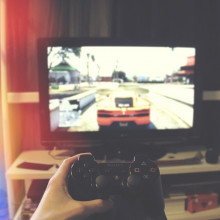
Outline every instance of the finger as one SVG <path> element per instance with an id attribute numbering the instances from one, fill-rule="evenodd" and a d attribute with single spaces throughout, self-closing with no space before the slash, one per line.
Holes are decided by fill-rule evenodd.
<path id="1" fill-rule="evenodd" d="M 56 177 L 57 176 L 61 178 L 65 179 L 68 173 L 70 166 L 77 161 L 79 156 L 82 155 L 91 155 L 91 153 L 87 152 L 89 153 L 83 153 L 75 155 L 74 156 L 64 160 L 59 168 L 56 173 Z"/>
<path id="2" fill-rule="evenodd" d="M 85 215 L 87 216 L 97 213 L 102 213 L 107 211 L 113 208 L 114 204 L 112 200 L 107 200 L 97 199 L 95 200 L 80 202 L 84 205 L 85 209 Z"/>

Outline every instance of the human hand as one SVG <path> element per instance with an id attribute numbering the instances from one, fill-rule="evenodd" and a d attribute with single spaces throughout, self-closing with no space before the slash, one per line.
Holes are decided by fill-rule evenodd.
<path id="1" fill-rule="evenodd" d="M 89 216 L 96 213 L 101 213 L 107 211 L 113 207 L 113 202 L 110 200 L 103 200 L 99 199 L 88 201 L 76 201 L 69 195 L 66 183 L 66 178 L 71 164 L 75 162 L 79 158 L 77 157 L 84 154 L 79 154 L 67 159 L 65 159 L 55 174 L 50 180 L 46 189 L 39 205 L 32 217 L 31 220 L 52 220 L 56 219 L 59 220 L 63 220 L 71 218 L 73 220 L 80 220 L 84 219 Z M 91 153 L 83 153 L 87 155 Z"/>

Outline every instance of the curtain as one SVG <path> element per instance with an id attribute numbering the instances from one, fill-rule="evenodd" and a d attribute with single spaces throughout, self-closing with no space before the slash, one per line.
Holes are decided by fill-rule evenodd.
<path id="1" fill-rule="evenodd" d="M 112 13 L 113 0 L 45 0 L 41 1 L 37 0 L 11 0 L 5 1 L 6 7 L 6 55 L 7 77 L 7 82 L 8 92 L 37 92 L 39 85 L 38 75 L 37 42 L 38 38 L 47 37 L 111 37 Z M 30 149 L 37 149 L 41 148 L 40 139 L 39 108 L 38 103 L 34 104 L 9 104 L 10 131 L 12 147 L 16 152 L 19 145 L 21 150 Z"/>
<path id="2" fill-rule="evenodd" d="M 199 2 L 196 0 L 177 0 L 179 1 L 171 0 L 140 0 L 136 1 L 128 0 L 120 0 L 115 2 L 115 8 L 116 16 L 114 24 L 116 36 L 127 36 L 130 38 L 144 40 L 154 40 L 162 42 L 169 41 L 191 41 L 195 39 L 195 26 L 196 8 Z"/>
<path id="3" fill-rule="evenodd" d="M 36 0 L 11 0 L 7 2 L 7 28 L 6 32 L 7 38 L 7 56 L 8 88 L 9 91 L 17 92 L 26 91 L 38 91 L 38 75 L 37 52 L 37 39 L 43 37 L 107 37 L 111 36 L 111 18 L 112 0 L 46 0 L 42 1 Z"/>

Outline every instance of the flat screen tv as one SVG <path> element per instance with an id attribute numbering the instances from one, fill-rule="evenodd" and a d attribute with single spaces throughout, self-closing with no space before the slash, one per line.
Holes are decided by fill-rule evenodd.
<path id="1" fill-rule="evenodd" d="M 197 136 L 199 108 L 197 99 L 198 95 L 196 72 L 196 46 L 191 44 L 179 44 L 138 41 L 107 38 L 86 38 L 56 39 L 39 39 L 38 49 L 39 61 L 39 82 L 41 129 L 41 139 L 43 144 L 62 146 L 81 146 L 85 143 L 98 143 L 120 141 L 127 143 L 131 141 L 151 143 L 156 142 L 163 143 L 167 141 L 171 143 L 180 142 Z"/>

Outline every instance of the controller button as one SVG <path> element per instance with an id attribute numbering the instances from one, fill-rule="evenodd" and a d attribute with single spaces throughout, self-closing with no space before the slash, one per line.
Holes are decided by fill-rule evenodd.
<path id="1" fill-rule="evenodd" d="M 75 173 L 79 174 L 81 171 L 80 167 L 73 167 L 72 170 L 73 173 Z"/>
<path id="2" fill-rule="evenodd" d="M 127 184 L 128 188 L 133 189 L 137 189 L 141 187 L 143 182 L 142 181 L 141 177 L 138 175 L 132 175 L 128 177 L 127 180 Z"/>
<path id="3" fill-rule="evenodd" d="M 86 172 L 81 176 L 85 179 L 86 179 L 90 177 L 90 174 Z"/>
<path id="4" fill-rule="evenodd" d="M 139 164 L 142 166 L 147 166 L 148 165 L 146 161 L 143 161 Z"/>
<path id="5" fill-rule="evenodd" d="M 114 176 L 115 181 L 118 181 L 120 179 L 118 175 Z"/>
<path id="6" fill-rule="evenodd" d="M 95 183 L 96 181 L 96 187 L 99 189 L 107 188 L 113 185 L 114 184 L 114 180 L 111 176 L 101 175 L 97 177 L 96 178 Z"/>
<path id="7" fill-rule="evenodd" d="M 89 167 L 88 172 L 91 173 L 95 172 L 95 169 L 94 168 L 90 168 Z"/>
<path id="8" fill-rule="evenodd" d="M 121 184 L 122 188 L 123 187 L 127 186 L 127 179 L 125 178 L 126 179 L 122 179 Z"/>
<path id="9" fill-rule="evenodd" d="M 111 172 L 111 170 L 109 169 L 105 169 L 103 173 L 106 174 L 110 174 Z"/>
<path id="10" fill-rule="evenodd" d="M 148 170 L 152 173 L 155 173 L 156 172 L 156 168 L 154 167 L 152 167 Z"/>
<path id="11" fill-rule="evenodd" d="M 140 168 L 134 168 L 134 173 L 140 173 L 141 172 Z"/>
<path id="12" fill-rule="evenodd" d="M 78 160 L 82 160 L 81 161 L 83 160 L 86 161 L 94 161 L 95 160 L 93 156 L 91 155 L 80 155 L 78 158 Z"/>
<path id="13" fill-rule="evenodd" d="M 147 174 L 145 174 L 142 176 L 144 180 L 145 180 L 149 179 L 149 175 Z"/>

